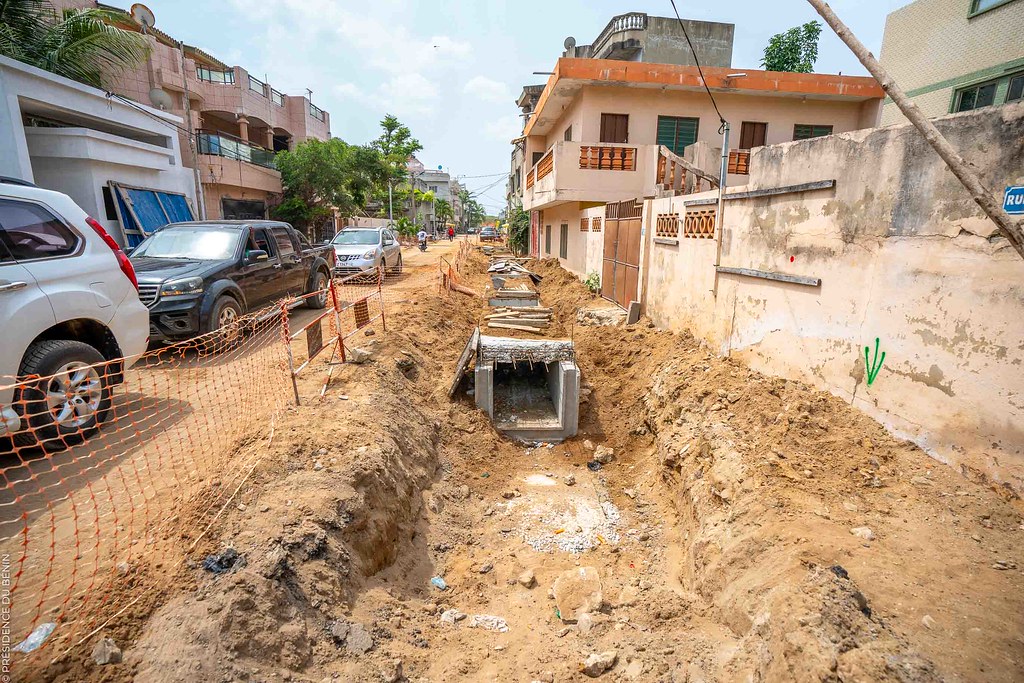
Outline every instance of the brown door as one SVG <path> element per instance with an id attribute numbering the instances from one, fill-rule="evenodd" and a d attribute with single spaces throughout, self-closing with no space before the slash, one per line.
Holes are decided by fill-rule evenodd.
<path id="1" fill-rule="evenodd" d="M 612 114 L 602 113 L 601 118 L 600 143 L 628 143 L 628 115 L 620 114 Z"/>
<path id="2" fill-rule="evenodd" d="M 743 121 L 741 127 L 740 141 L 739 148 L 747 150 L 764 145 L 765 144 L 767 124 L 762 122 L 749 122 Z"/>
<path id="3" fill-rule="evenodd" d="M 639 273 L 642 203 L 634 199 L 613 204 L 606 205 L 604 248 L 601 289 L 602 296 L 625 308 L 636 298 Z"/>

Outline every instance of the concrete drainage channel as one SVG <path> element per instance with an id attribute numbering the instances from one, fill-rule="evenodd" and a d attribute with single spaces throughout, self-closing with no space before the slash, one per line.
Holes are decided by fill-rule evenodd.
<path id="1" fill-rule="evenodd" d="M 579 418 L 580 372 L 575 360 L 575 349 L 572 340 L 550 339 L 530 339 L 484 335 L 476 328 L 460 359 L 450 394 L 456 391 L 471 362 L 475 362 L 473 390 L 477 407 L 487 414 L 497 429 L 511 438 L 526 441 L 560 442 L 577 434 Z M 500 330 L 506 329 L 539 334 L 550 325 L 552 311 L 540 305 L 540 293 L 525 283 L 508 287 L 508 279 L 528 277 L 536 284 L 541 279 L 513 261 L 499 261 L 491 265 L 492 279 L 495 289 L 488 299 L 489 313 L 484 317 L 486 328 Z"/>

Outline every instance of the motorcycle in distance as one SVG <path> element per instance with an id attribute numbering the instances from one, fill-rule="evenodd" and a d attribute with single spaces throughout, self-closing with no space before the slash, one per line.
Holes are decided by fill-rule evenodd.
<path id="1" fill-rule="evenodd" d="M 419 241 L 419 248 L 421 252 L 425 252 L 427 249 L 427 236 L 425 231 L 420 231 L 417 236 Z"/>

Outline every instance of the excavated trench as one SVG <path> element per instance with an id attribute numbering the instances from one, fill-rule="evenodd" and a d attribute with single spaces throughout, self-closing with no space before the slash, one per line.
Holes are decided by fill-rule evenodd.
<path id="1" fill-rule="evenodd" d="M 297 411 L 283 425 L 271 459 L 277 464 L 242 500 L 244 508 L 219 535 L 247 557 L 248 566 L 230 575 L 198 578 L 196 589 L 173 598 L 153 617 L 129 654 L 124 680 L 284 680 L 304 681 L 581 680 L 580 666 L 592 653 L 615 652 L 611 681 L 853 681 L 1014 680 L 1021 663 L 985 670 L 991 651 L 1012 652 L 1021 631 L 1020 579 L 1006 572 L 994 580 L 973 575 L 965 558 L 977 548 L 929 527 L 897 528 L 895 521 L 940 516 L 945 501 L 900 479 L 929 465 L 928 458 L 836 399 L 795 383 L 763 377 L 734 362 L 713 357 L 692 339 L 635 326 L 577 328 L 579 435 L 560 444 L 524 445 L 499 434 L 476 398 L 442 398 L 458 352 L 449 341 L 468 333 L 481 309 L 440 298 L 404 309 L 405 329 L 390 333 L 373 364 L 340 375 L 347 397 Z M 550 364 L 494 361 L 493 411 L 546 420 L 557 405 Z M 561 618 L 551 596 L 558 577 L 589 565 L 601 581 L 600 607 L 584 620 Z M 1019 522 L 994 496 L 949 472 L 928 470 L 930 488 L 959 492 L 960 515 L 988 514 L 1007 527 Z M 545 265 L 545 300 L 565 319 L 590 297 L 572 277 Z M 992 637 L 983 648 L 921 627 L 919 609 L 976 624 Z M 1012 597 L 973 610 L 972 590 Z M 883 539 L 869 541 L 849 532 L 868 522 Z M 603 445 L 615 453 L 602 467 L 591 467 Z M 86 680 L 81 670 L 67 669 L 53 680 Z M 399 371 L 395 361 L 412 358 L 419 372 Z M 476 617 L 498 618 L 508 630 L 470 625 L 499 623 Z"/>

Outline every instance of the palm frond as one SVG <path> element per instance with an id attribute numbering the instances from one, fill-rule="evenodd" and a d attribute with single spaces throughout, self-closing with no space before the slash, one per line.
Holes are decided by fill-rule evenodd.
<path id="1" fill-rule="evenodd" d="M 30 47 L 48 28 L 56 19 L 56 13 L 46 0 L 0 0 L 0 54 L 20 60 L 24 62 L 30 53 Z"/>
<path id="2" fill-rule="evenodd" d="M 133 68 L 145 60 L 150 49 L 147 39 L 142 35 L 113 26 L 117 14 L 104 10 L 87 8 L 83 9 L 66 9 L 58 22 L 50 27 L 34 47 L 33 61 L 38 66 L 63 76 L 97 87 L 104 87 L 104 76 L 115 76 L 126 69 Z"/>

